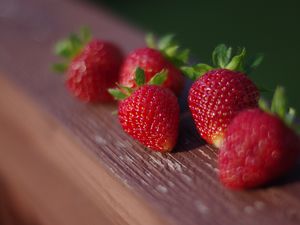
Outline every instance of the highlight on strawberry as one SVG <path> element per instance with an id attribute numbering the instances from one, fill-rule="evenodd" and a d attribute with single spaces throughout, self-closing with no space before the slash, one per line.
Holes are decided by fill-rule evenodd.
<path id="1" fill-rule="evenodd" d="M 115 45 L 109 42 L 91 38 L 91 32 L 86 28 L 82 28 L 79 34 L 71 34 L 68 38 L 57 43 L 55 47 L 55 53 L 59 56 L 63 58 L 63 62 L 52 65 L 55 71 L 61 73 L 66 73 L 65 83 L 70 92 L 79 99 L 84 102 L 110 102 L 114 100 L 107 90 L 109 88 L 115 87 L 115 83 L 117 82 L 120 68 L 122 63 L 123 57 L 121 50 Z"/>
<path id="2" fill-rule="evenodd" d="M 126 57 L 121 69 L 119 81 L 120 84 L 127 87 L 135 87 L 135 72 L 138 66 L 145 71 L 145 78 L 147 82 L 156 74 L 165 69 L 168 73 L 168 77 L 162 86 L 169 88 L 178 96 L 181 92 L 184 86 L 184 78 L 180 69 L 183 66 L 187 64 L 189 57 L 189 49 L 180 50 L 180 46 L 175 40 L 173 35 L 167 35 L 163 37 L 157 41 L 152 34 L 148 34 L 146 38 L 147 47 L 136 49 L 130 53 Z"/>
<path id="3" fill-rule="evenodd" d="M 244 109 L 258 107 L 259 91 L 255 84 L 246 75 L 256 68 L 261 62 L 263 58 L 262 55 L 258 55 L 253 59 L 246 61 L 246 52 L 245 48 L 239 48 L 235 55 L 232 55 L 233 49 L 222 44 L 215 48 L 212 55 L 213 66 L 201 63 L 190 67 L 184 65 L 182 69 L 187 77 L 195 81 L 189 91 L 188 104 L 198 131 L 202 138 L 210 144 L 220 147 L 223 139 L 224 133 L 228 125 L 238 112 Z"/>
<path id="4" fill-rule="evenodd" d="M 265 184 L 285 174 L 296 164 L 300 154 L 300 139 L 296 132 L 299 127 L 295 122 L 296 111 L 292 108 L 288 108 L 283 87 L 277 87 L 270 107 L 265 100 L 260 100 L 260 108 L 244 110 L 237 115 L 232 121 L 228 127 L 225 135 L 224 142 L 220 150 L 218 162 L 219 164 L 219 177 L 221 181 L 226 187 L 234 189 L 254 188 Z"/>
<path id="5" fill-rule="evenodd" d="M 179 106 L 177 98 L 171 90 L 161 86 L 167 79 L 167 71 L 163 70 L 155 75 L 146 83 L 146 76 L 144 71 L 138 67 L 135 72 L 135 83 L 134 87 L 128 87 L 118 84 L 118 88 L 108 90 L 119 101 L 118 112 L 119 121 L 124 131 L 136 140 L 145 146 L 159 152 L 168 152 L 172 150 L 177 141 L 179 125 Z"/>

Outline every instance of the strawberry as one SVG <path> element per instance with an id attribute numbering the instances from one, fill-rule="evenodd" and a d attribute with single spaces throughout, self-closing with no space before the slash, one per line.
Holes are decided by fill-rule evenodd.
<path id="1" fill-rule="evenodd" d="M 136 74 L 136 88 L 134 89 L 122 86 L 118 89 L 109 89 L 110 93 L 119 100 L 118 115 L 120 123 L 124 131 L 145 146 L 150 148 L 156 151 L 163 152 L 171 151 L 176 143 L 178 134 L 179 116 L 179 105 L 176 97 L 171 90 L 157 85 L 162 84 L 167 78 L 165 70 L 157 74 L 146 84 L 144 84 L 146 79 L 143 70 L 137 67 Z"/>
<path id="2" fill-rule="evenodd" d="M 87 30 L 83 30 L 79 36 L 72 34 L 69 39 L 59 42 L 56 46 L 56 53 L 67 60 L 65 63 L 55 64 L 54 69 L 59 72 L 67 72 L 66 77 L 66 87 L 79 99 L 84 102 L 106 102 L 113 101 L 112 96 L 107 91 L 108 88 L 114 87 L 118 79 L 118 75 L 123 56 L 119 48 L 112 43 L 95 39 L 91 40 L 90 34 Z"/>
<path id="3" fill-rule="evenodd" d="M 226 129 L 228 125 L 237 113 L 243 109 L 256 107 L 259 99 L 259 93 L 258 89 L 252 81 L 245 74 L 245 69 L 252 69 L 258 65 L 262 59 L 261 56 L 253 61 L 251 67 L 244 67 L 243 62 L 245 55 L 245 49 L 243 49 L 235 56 L 231 58 L 232 49 L 228 48 L 224 45 L 219 45 L 213 53 L 213 61 L 217 69 L 205 64 L 201 64 L 191 67 L 184 67 L 185 74 L 192 79 L 196 80 L 193 84 L 189 91 L 188 102 L 190 110 L 199 133 L 209 144 L 213 144 L 218 147 L 220 146 Z"/>
<path id="4" fill-rule="evenodd" d="M 219 167 L 220 171 L 219 176 L 222 183 L 227 187 L 234 189 L 254 188 L 265 184 L 283 175 L 295 165 L 300 152 L 300 141 L 299 137 L 292 128 L 295 115 L 295 111 L 291 109 L 286 113 L 283 88 L 280 87 L 276 89 L 273 100 L 271 110 L 263 107 L 269 111 L 266 112 L 258 108 L 254 109 L 249 109 L 239 113 L 232 121 L 228 127 L 225 136 L 224 142 L 220 150 L 219 159 Z"/>
<path id="5" fill-rule="evenodd" d="M 188 60 L 188 56 L 189 52 L 187 49 L 182 51 L 178 51 L 179 46 L 174 41 L 173 35 L 168 35 L 163 38 L 156 44 L 154 39 L 152 35 L 148 35 L 146 39 L 149 47 L 137 49 L 130 53 L 126 58 L 122 66 L 120 74 L 119 82 L 121 85 L 134 88 L 135 83 L 134 81 L 136 68 L 139 67 L 145 71 L 146 81 L 149 81 L 154 75 L 158 73 L 162 70 L 166 70 L 168 73 L 168 79 L 164 82 L 163 86 L 169 88 L 177 95 L 179 95 L 184 85 L 184 78 L 179 68 L 181 66 L 185 65 Z"/>

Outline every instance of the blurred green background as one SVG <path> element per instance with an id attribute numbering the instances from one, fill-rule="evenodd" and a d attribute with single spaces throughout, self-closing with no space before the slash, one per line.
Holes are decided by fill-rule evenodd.
<path id="1" fill-rule="evenodd" d="M 300 80 L 300 6 L 299 1 L 295 0 L 275 1 L 270 1 L 256 0 L 246 1 L 188 0 L 183 1 L 177 0 L 170 1 L 162 0 L 143 1 L 133 0 L 129 1 L 115 0 L 93 0 L 102 4 L 110 8 L 125 19 L 147 31 L 151 31 L 161 35 L 168 33 L 176 33 L 179 40 L 183 46 L 191 48 L 192 52 L 196 59 L 202 62 L 210 62 L 211 54 L 214 47 L 219 43 L 224 43 L 233 46 L 245 46 L 249 54 L 260 52 L 265 53 L 265 59 L 262 64 L 251 76 L 257 83 L 264 87 L 272 89 L 278 84 L 284 85 L 287 89 L 290 104 L 296 108 L 300 114 L 299 88 Z"/>

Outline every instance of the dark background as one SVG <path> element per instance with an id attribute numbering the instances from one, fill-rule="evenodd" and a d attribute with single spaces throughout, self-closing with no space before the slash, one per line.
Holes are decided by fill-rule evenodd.
<path id="1" fill-rule="evenodd" d="M 242 1 L 192 0 L 187 0 L 183 1 L 177 0 L 170 1 L 162 0 L 143 1 L 133 0 L 129 1 L 115 0 L 103 0 L 101 1 L 93 0 L 93 2 L 103 4 L 125 19 L 147 31 L 151 31 L 161 35 L 168 33 L 176 33 L 182 45 L 191 48 L 194 57 L 202 62 L 210 62 L 211 53 L 214 47 L 219 43 L 224 43 L 233 46 L 245 46 L 250 55 L 257 52 L 261 52 L 265 54 L 265 59 L 261 66 L 251 75 L 255 82 L 267 88 L 274 89 L 277 84 L 282 84 L 287 88 L 290 104 L 296 108 L 300 114 L 299 88 L 300 80 L 300 43 L 300 12 L 299 1 L 294 0 L 276 1 L 266 1 L 260 0 Z"/>

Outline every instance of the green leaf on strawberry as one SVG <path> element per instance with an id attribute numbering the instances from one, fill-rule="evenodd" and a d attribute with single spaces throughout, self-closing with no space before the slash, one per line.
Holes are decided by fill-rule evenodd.
<path id="1" fill-rule="evenodd" d="M 59 56 L 63 58 L 65 60 L 61 63 L 57 63 L 53 65 L 53 70 L 56 72 L 61 73 L 65 72 L 70 61 L 72 59 L 79 53 L 80 53 L 82 49 L 91 39 L 91 34 L 90 30 L 86 27 L 82 27 L 78 35 L 74 33 L 70 34 L 69 38 L 63 40 L 58 42 L 55 46 L 54 49 L 54 53 Z"/>
<path id="2" fill-rule="evenodd" d="M 176 42 L 175 44 L 174 39 L 175 35 L 173 34 L 168 34 L 164 36 L 160 39 L 159 39 L 157 44 L 158 48 L 158 49 L 163 50 L 168 49 L 168 48 L 176 46 Z"/>
<path id="3" fill-rule="evenodd" d="M 203 75 L 207 72 L 213 69 L 213 67 L 209 66 L 210 65 L 200 63 L 190 67 L 186 66 L 185 66 L 181 68 L 183 72 L 184 72 L 186 76 L 192 80 L 196 80 L 198 77 Z"/>
<path id="4" fill-rule="evenodd" d="M 268 102 L 263 98 L 260 98 L 258 103 L 259 107 L 260 108 L 264 111 L 266 112 L 270 112 L 270 106 Z"/>
<path id="5" fill-rule="evenodd" d="M 128 96 L 121 90 L 117 88 L 110 88 L 112 89 L 108 89 L 108 92 L 117 100 L 122 100 L 127 98 Z"/>
<path id="6" fill-rule="evenodd" d="M 145 41 L 148 47 L 151 48 L 155 49 L 157 48 L 155 38 L 153 33 L 148 33 L 147 35 L 146 33 L 145 40 Z"/>
<path id="7" fill-rule="evenodd" d="M 87 27 L 85 26 L 81 28 L 80 31 L 80 36 L 81 40 L 83 43 L 87 43 L 92 39 L 92 35 L 91 30 Z"/>
<path id="8" fill-rule="evenodd" d="M 221 66 L 219 67 L 224 68 L 229 62 L 231 56 L 232 50 L 232 48 L 231 47 L 227 48 L 225 44 L 219 44 L 215 49 L 212 54 L 213 65 L 217 67 L 217 66 Z"/>
<path id="9" fill-rule="evenodd" d="M 296 115 L 296 111 L 295 109 L 290 107 L 286 115 L 285 116 L 285 120 L 287 124 L 293 125 L 295 123 Z"/>
<path id="10" fill-rule="evenodd" d="M 69 66 L 65 63 L 56 63 L 52 65 L 53 72 L 54 71 L 58 73 L 62 73 L 66 71 L 68 67 Z"/>
<path id="11" fill-rule="evenodd" d="M 118 85 L 116 86 L 120 88 L 118 89 L 122 89 L 122 90 L 125 94 L 126 96 L 130 96 L 134 90 L 133 88 L 127 87 L 118 83 L 115 85 Z"/>
<path id="12" fill-rule="evenodd" d="M 166 81 L 167 77 L 167 70 L 162 70 L 162 71 L 153 76 L 148 83 L 148 84 L 153 85 L 161 85 Z"/>
<path id="13" fill-rule="evenodd" d="M 263 55 L 259 54 L 252 58 L 248 60 L 246 58 L 246 48 L 239 48 L 233 56 L 233 47 L 228 47 L 224 44 L 219 44 L 214 50 L 212 54 L 212 60 L 213 66 L 208 65 L 202 63 L 191 66 L 181 66 L 181 69 L 185 75 L 192 80 L 196 80 L 207 72 L 211 70 L 218 69 L 226 69 L 234 71 L 245 72 L 249 73 L 250 72 L 257 68 L 260 63 L 261 63 L 263 59 Z"/>
<path id="14" fill-rule="evenodd" d="M 285 117 L 287 109 L 287 103 L 285 95 L 285 90 L 283 87 L 279 86 L 278 86 L 275 91 L 274 94 L 271 106 L 271 112 L 277 115 L 281 118 L 283 119 Z"/>
<path id="15" fill-rule="evenodd" d="M 176 66 L 179 67 L 186 65 L 189 59 L 189 53 L 190 53 L 189 49 L 180 49 L 180 45 L 178 43 L 175 39 L 175 35 L 173 34 L 169 34 L 164 36 L 158 40 L 155 39 L 154 35 L 150 33 L 151 34 L 147 34 L 145 40 L 148 47 L 153 48 L 158 50 L 170 61 Z"/>
<path id="16" fill-rule="evenodd" d="M 144 70 L 143 70 L 139 67 L 138 66 L 135 72 L 135 81 L 137 85 L 137 86 L 141 86 L 145 84 L 145 75 Z"/>
<path id="17" fill-rule="evenodd" d="M 244 57 L 245 59 L 246 52 L 245 48 L 242 48 L 241 52 L 233 57 L 230 61 L 225 67 L 227 69 L 237 71 L 241 71 L 245 70 L 243 69 Z"/>
<path id="18" fill-rule="evenodd" d="M 264 55 L 261 53 L 259 53 L 247 59 L 246 60 L 244 68 L 244 71 L 248 74 L 252 73 L 262 62 L 264 58 Z"/>
<path id="19" fill-rule="evenodd" d="M 145 73 L 144 70 L 139 67 L 138 66 L 135 72 L 135 82 L 137 87 L 135 88 L 127 87 L 123 85 L 121 85 L 117 83 L 117 88 L 112 88 L 108 89 L 108 92 L 117 100 L 123 100 L 130 96 L 135 90 L 146 84 L 151 85 L 156 85 L 160 86 L 161 85 L 166 81 L 168 73 L 167 74 L 167 70 L 163 70 L 156 74 L 146 83 Z"/>
<path id="20" fill-rule="evenodd" d="M 290 127 L 297 131 L 299 129 L 299 125 L 297 124 L 296 123 L 296 111 L 293 107 L 288 107 L 288 103 L 285 91 L 285 88 L 281 86 L 277 86 L 273 95 L 273 99 L 272 100 L 271 105 L 264 99 L 261 98 L 259 101 L 259 106 L 262 110 L 271 114 L 276 115 L 281 119 Z"/>

